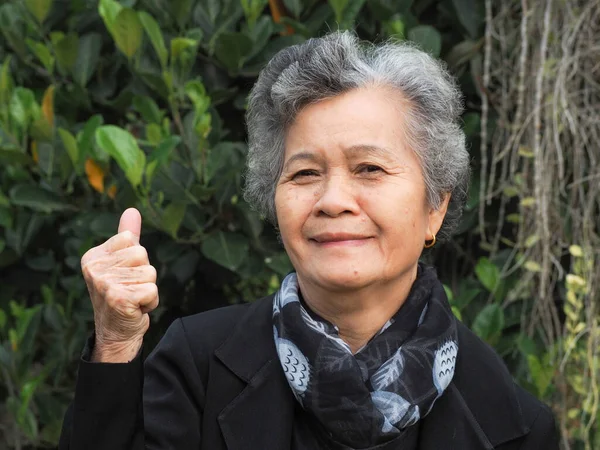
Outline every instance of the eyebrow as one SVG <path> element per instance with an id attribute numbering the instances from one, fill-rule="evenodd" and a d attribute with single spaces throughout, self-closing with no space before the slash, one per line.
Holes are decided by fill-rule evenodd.
<path id="1" fill-rule="evenodd" d="M 284 166 L 284 170 L 285 170 L 294 162 L 300 160 L 317 161 L 315 160 L 319 159 L 315 154 L 308 152 L 301 152 L 295 154 L 288 159 Z"/>
<path id="2" fill-rule="evenodd" d="M 353 156 L 364 154 L 390 157 L 394 155 L 394 152 L 388 148 L 375 145 L 365 144 L 358 144 L 346 148 L 343 150 Z M 301 160 L 312 161 L 316 161 L 320 159 L 320 157 L 310 152 L 301 152 L 295 154 L 288 159 L 284 166 L 285 171 L 293 162 Z"/>
<path id="3" fill-rule="evenodd" d="M 379 156 L 384 155 L 389 157 L 394 155 L 394 152 L 390 149 L 386 147 L 381 147 L 376 145 L 364 144 L 357 144 L 359 145 L 354 145 L 347 148 L 344 150 L 352 154 L 373 154 Z"/>

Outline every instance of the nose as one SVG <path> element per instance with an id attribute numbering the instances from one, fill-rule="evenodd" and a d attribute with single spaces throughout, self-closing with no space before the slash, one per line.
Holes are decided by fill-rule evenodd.
<path id="1" fill-rule="evenodd" d="M 337 217 L 346 213 L 355 214 L 359 214 L 359 207 L 351 181 L 342 175 L 330 175 L 323 185 L 313 211 L 317 215 L 325 215 L 331 217 Z"/>

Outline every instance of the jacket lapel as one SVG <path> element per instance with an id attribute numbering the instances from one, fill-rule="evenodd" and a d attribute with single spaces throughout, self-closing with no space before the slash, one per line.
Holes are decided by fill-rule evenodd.
<path id="1" fill-rule="evenodd" d="M 463 399 L 461 394 L 452 382 L 441 398 L 437 401 L 430 414 L 424 418 L 421 425 L 418 450 L 466 450 L 477 449 L 494 450 L 492 445 Z"/>
<path id="2" fill-rule="evenodd" d="M 295 400 L 279 364 L 273 338 L 271 321 L 272 295 L 254 303 L 233 332 L 232 336 L 220 347 L 216 350 L 215 355 L 226 367 L 246 384 L 241 391 L 219 414 L 218 421 L 228 450 L 286 449 L 290 447 Z"/>

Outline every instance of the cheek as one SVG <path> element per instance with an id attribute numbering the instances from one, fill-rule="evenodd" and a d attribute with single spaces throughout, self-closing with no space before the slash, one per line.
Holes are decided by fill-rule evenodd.
<path id="1" fill-rule="evenodd" d="M 284 186 L 276 189 L 275 202 L 276 212 L 280 230 L 283 236 L 293 234 L 300 232 L 305 221 L 312 210 L 315 198 L 311 193 L 305 192 L 299 189 L 289 188 Z"/>

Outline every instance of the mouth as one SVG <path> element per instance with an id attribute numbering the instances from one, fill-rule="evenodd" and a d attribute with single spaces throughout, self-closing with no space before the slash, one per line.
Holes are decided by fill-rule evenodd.
<path id="1" fill-rule="evenodd" d="M 348 245 L 352 246 L 361 245 L 365 243 L 372 238 L 372 236 L 362 235 L 350 233 L 323 233 L 311 237 L 309 240 L 314 243 L 324 246 L 331 246 Z"/>

